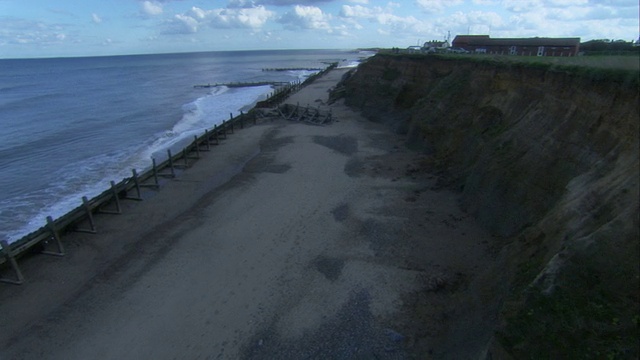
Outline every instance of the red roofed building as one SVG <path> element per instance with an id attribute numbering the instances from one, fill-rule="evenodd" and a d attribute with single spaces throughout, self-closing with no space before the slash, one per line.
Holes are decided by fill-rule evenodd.
<path id="1" fill-rule="evenodd" d="M 480 53 L 508 55 L 535 56 L 577 56 L 579 51 L 580 42 L 580 38 L 542 38 L 538 37 L 532 38 L 497 38 L 493 39 L 488 35 L 457 35 L 453 41 L 452 46 L 455 48 L 462 48 L 471 52 Z"/>

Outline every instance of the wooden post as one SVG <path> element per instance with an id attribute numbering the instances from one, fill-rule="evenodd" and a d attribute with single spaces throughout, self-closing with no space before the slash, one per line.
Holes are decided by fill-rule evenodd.
<path id="1" fill-rule="evenodd" d="M 16 260 L 7 241 L 3 239 L 0 243 L 2 247 L 2 253 L 9 263 L 13 269 L 16 276 L 16 280 L 9 279 L 5 278 L 0 278 L 0 282 L 18 285 L 22 284 L 24 282 L 24 278 L 19 268 Z"/>
<path id="2" fill-rule="evenodd" d="M 219 145 L 219 139 L 217 125 L 214 125 L 214 132 L 215 144 L 218 145 Z"/>
<path id="3" fill-rule="evenodd" d="M 210 151 L 210 136 L 208 130 L 209 129 L 205 129 L 206 146 L 206 150 L 209 151 Z"/>
<path id="4" fill-rule="evenodd" d="M 140 184 L 140 187 L 153 188 L 159 189 L 159 185 L 157 167 L 156 162 L 154 158 L 152 158 L 152 172 L 154 180 L 154 183 L 152 184 Z"/>
<path id="5" fill-rule="evenodd" d="M 92 210 L 90 206 L 89 202 L 86 196 L 82 197 L 83 206 L 87 215 L 88 221 L 89 219 L 89 224 L 90 228 L 89 229 L 85 229 L 77 227 L 73 231 L 79 232 L 90 233 L 94 234 L 97 233 L 94 221 L 92 214 Z"/>
<path id="6" fill-rule="evenodd" d="M 234 121 L 233 120 L 233 116 L 231 112 L 230 114 L 230 118 L 229 122 L 231 126 L 231 130 L 230 133 L 233 134 L 234 127 L 233 125 Z"/>
<path id="7" fill-rule="evenodd" d="M 152 158 L 152 168 L 154 180 L 154 186 L 158 188 L 159 188 L 158 172 L 157 167 L 156 159 L 154 158 Z"/>
<path id="8" fill-rule="evenodd" d="M 119 196 L 117 192 L 116 185 L 114 181 L 112 181 L 110 182 L 113 194 L 113 196 L 116 206 L 116 210 L 117 214 L 121 214 L 121 208 L 119 198 Z"/>
<path id="9" fill-rule="evenodd" d="M 47 220 L 47 226 L 51 233 L 51 235 L 53 239 L 56 243 L 58 251 L 57 252 L 49 251 L 48 250 L 42 251 L 42 254 L 57 256 L 63 256 L 65 255 L 63 246 L 60 239 L 59 233 L 55 226 L 55 222 L 53 220 L 51 216 L 48 216 L 46 220 Z"/>
<path id="10" fill-rule="evenodd" d="M 99 209 L 99 212 L 107 214 L 122 214 L 121 210 L 118 193 L 116 187 L 116 185 L 114 181 L 110 181 L 112 193 L 112 196 L 116 206 L 116 210 L 111 210 Z"/>
<path id="11" fill-rule="evenodd" d="M 184 166 L 186 168 L 189 166 L 188 159 L 187 149 L 186 146 L 183 150 L 183 154 Z"/>
<path id="12" fill-rule="evenodd" d="M 168 157 L 168 161 L 171 173 L 171 177 L 175 177 L 175 171 L 173 163 L 173 157 L 170 149 L 167 150 Z"/>
<path id="13" fill-rule="evenodd" d="M 136 169 L 132 169 L 132 175 L 138 199 L 141 199 L 141 193 L 139 181 L 138 176 Z"/>
<path id="14" fill-rule="evenodd" d="M 224 139 L 226 139 L 227 136 L 226 131 L 227 131 L 226 126 L 226 122 L 224 119 L 221 126 L 222 128 L 222 134 L 224 135 Z"/>
<path id="15" fill-rule="evenodd" d="M 196 153 L 196 158 L 199 159 L 200 159 L 200 151 L 198 142 L 198 138 L 197 135 L 194 135 L 194 145 Z"/>

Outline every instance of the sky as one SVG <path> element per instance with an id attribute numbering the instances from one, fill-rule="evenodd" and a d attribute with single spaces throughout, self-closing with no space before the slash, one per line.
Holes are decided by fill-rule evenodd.
<path id="1" fill-rule="evenodd" d="M 493 37 L 579 37 L 584 41 L 595 39 L 620 39 L 631 42 L 639 37 L 639 0 L 339 0 L 28 0 L 0 0 L 0 58 L 63 57 L 238 50 L 281 49 L 347 49 L 381 47 L 406 47 L 434 40 L 452 39 L 459 34 L 487 34 Z"/>

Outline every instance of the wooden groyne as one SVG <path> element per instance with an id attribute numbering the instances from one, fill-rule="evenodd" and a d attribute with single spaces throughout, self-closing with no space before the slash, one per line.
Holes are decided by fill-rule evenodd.
<path id="1" fill-rule="evenodd" d="M 194 85 L 194 88 L 208 88 L 224 86 L 231 88 L 247 87 L 268 86 L 286 86 L 290 84 L 287 82 L 263 81 L 265 82 L 236 82 L 226 83 L 204 84 L 200 84 Z"/>
<path id="2" fill-rule="evenodd" d="M 293 83 L 289 86 L 276 89 L 269 97 L 269 98 L 256 104 L 255 108 L 266 108 L 275 107 L 279 105 L 287 98 L 292 94 L 296 92 L 301 88 L 312 82 L 316 79 L 322 76 L 329 71 L 333 70 L 337 67 L 338 63 L 332 63 L 326 68 L 320 72 L 310 76 L 303 82 Z"/>
<path id="3" fill-rule="evenodd" d="M 331 123 L 333 119 L 331 111 L 324 111 L 319 108 L 310 107 L 309 105 L 303 107 L 298 104 L 297 105 L 287 104 L 283 104 L 277 108 L 277 112 L 283 119 L 291 121 L 300 122 L 316 125 L 323 125 Z"/>
<path id="4" fill-rule="evenodd" d="M 311 68 L 293 67 L 291 68 L 263 68 L 262 71 L 321 71 L 325 69 L 320 68 Z"/>
<path id="5" fill-rule="evenodd" d="M 13 272 L 10 277 L 0 276 L 0 282 L 19 285 L 24 283 L 25 278 L 19 266 L 18 260 L 29 251 L 44 255 L 64 257 L 65 251 L 62 236 L 69 232 L 80 232 L 95 234 L 99 231 L 96 218 L 97 214 L 118 215 L 122 214 L 121 201 L 143 201 L 141 188 L 149 188 L 160 190 L 160 177 L 176 177 L 176 169 L 188 168 L 201 157 L 201 152 L 210 151 L 235 131 L 267 119 L 262 114 L 260 107 L 276 107 L 290 95 L 337 66 L 333 64 L 321 72 L 310 77 L 301 83 L 289 84 L 269 94 L 267 98 L 247 113 L 241 112 L 237 115 L 230 114 L 230 119 L 205 131 L 202 135 L 194 137 L 192 142 L 175 155 L 167 149 L 167 159 L 159 164 L 152 158 L 150 167 L 139 174 L 136 169 L 132 169 L 131 176 L 117 183 L 111 181 L 107 190 L 92 198 L 82 197 L 79 202 L 79 206 L 57 219 L 47 216 L 45 225 L 10 245 L 7 240 L 0 240 L 0 272 Z M 305 117 L 311 114 L 312 110 L 307 110 Z"/>

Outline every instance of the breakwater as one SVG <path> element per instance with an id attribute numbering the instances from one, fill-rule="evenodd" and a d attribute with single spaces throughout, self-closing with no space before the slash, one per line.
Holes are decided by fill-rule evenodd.
<path id="1" fill-rule="evenodd" d="M 321 71 L 324 69 L 320 68 L 310 68 L 298 67 L 295 67 L 291 68 L 263 68 L 262 70 L 263 72 L 268 71 Z"/>
<path id="2" fill-rule="evenodd" d="M 291 83 L 285 82 L 262 81 L 264 82 L 234 82 L 226 83 L 204 84 L 198 84 L 194 85 L 194 88 L 210 88 L 214 87 L 225 86 L 231 88 L 247 87 L 266 86 L 268 85 L 273 86 L 287 86 Z"/>
<path id="3" fill-rule="evenodd" d="M 201 136 L 194 136 L 194 141 L 175 154 L 167 150 L 167 159 L 159 164 L 153 158 L 149 167 L 140 173 L 136 169 L 132 169 L 132 176 L 117 183 L 113 182 L 100 194 L 90 199 L 83 197 L 79 200 L 79 206 L 57 219 L 48 216 L 45 224 L 37 230 L 10 244 L 4 239 L 0 240 L 0 270 L 8 275 L 0 278 L 0 282 L 15 284 L 23 284 L 26 278 L 20 269 L 18 261 L 27 251 L 45 255 L 65 256 L 63 235 L 68 232 L 78 232 L 97 233 L 99 228 L 95 214 L 121 214 L 120 201 L 142 201 L 141 188 L 148 187 L 160 189 L 159 178 L 176 176 L 176 169 L 188 168 L 201 157 L 201 152 L 210 151 L 223 140 L 236 131 L 264 120 L 253 109 L 246 113 L 230 114 L 229 119 L 207 130 Z M 303 82 L 294 83 L 278 88 L 256 106 L 256 108 L 278 106 L 288 96 L 338 66 L 333 64 L 320 72 L 309 77 Z"/>

